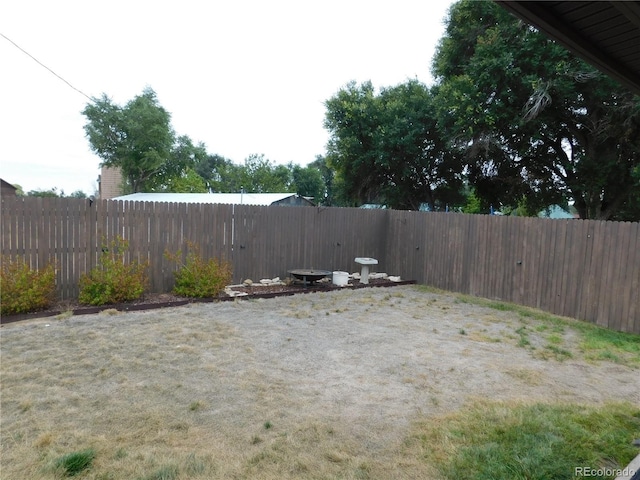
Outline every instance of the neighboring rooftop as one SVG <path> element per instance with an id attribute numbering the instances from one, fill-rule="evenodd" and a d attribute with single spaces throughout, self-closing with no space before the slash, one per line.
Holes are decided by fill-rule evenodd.
<path id="1" fill-rule="evenodd" d="M 189 203 L 230 204 L 241 205 L 257 205 L 261 206 L 280 205 L 314 206 L 313 202 L 306 198 L 293 193 L 136 193 L 134 194 L 126 195 L 113 198 L 112 200 L 158 202 Z"/>
<path id="2" fill-rule="evenodd" d="M 17 188 L 11 184 L 2 179 L 0 179 L 0 196 L 4 197 L 5 196 L 16 196 L 16 194 Z"/>

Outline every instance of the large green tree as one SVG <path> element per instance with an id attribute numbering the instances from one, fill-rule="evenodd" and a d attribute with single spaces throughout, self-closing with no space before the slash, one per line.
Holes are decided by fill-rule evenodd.
<path id="1" fill-rule="evenodd" d="M 432 93 L 423 83 L 412 80 L 394 87 L 384 88 L 377 95 L 370 81 L 359 85 L 352 82 L 326 102 L 325 126 L 330 132 L 327 157 L 347 195 L 355 203 L 377 202 L 385 204 L 393 208 L 418 210 L 425 202 L 431 209 L 444 208 L 446 204 L 461 201 L 459 193 L 462 187 L 462 166 L 456 150 L 448 150 L 448 145 L 438 128 Z"/>
<path id="2" fill-rule="evenodd" d="M 193 169 L 204 179 L 207 186 L 211 191 L 228 193 L 242 191 L 256 193 L 272 193 L 291 192 L 295 191 L 292 174 L 294 166 L 292 164 L 286 165 L 278 165 L 268 159 L 262 154 L 252 154 L 246 158 L 244 164 L 237 164 L 219 155 L 208 155 L 198 158 Z"/>
<path id="3" fill-rule="evenodd" d="M 240 169 L 241 167 L 235 164 L 229 159 L 217 154 L 207 154 L 206 156 L 197 158 L 195 164 L 194 169 L 199 176 L 204 180 L 208 191 L 229 193 L 238 191 L 241 184 L 239 179 L 237 182 L 237 188 L 228 178 L 238 176 L 233 174 L 233 171 Z"/>
<path id="4" fill-rule="evenodd" d="M 359 86 L 354 82 L 350 82 L 347 86 L 341 89 L 331 98 L 325 102 L 326 110 L 324 126 L 330 132 L 330 138 L 327 147 L 327 162 L 336 173 L 337 180 L 342 183 L 347 198 L 354 203 L 364 203 L 377 202 L 380 197 L 379 185 L 374 169 L 377 154 L 375 144 L 375 133 L 379 124 L 376 106 L 375 92 L 372 83 L 368 81 Z"/>
<path id="5" fill-rule="evenodd" d="M 325 198 L 326 197 L 325 186 L 322 174 L 319 168 L 312 164 L 305 167 L 295 164 L 292 168 L 292 178 L 294 187 L 297 194 L 304 197 L 312 197 L 314 202 L 317 204 L 324 204 Z"/>
<path id="6" fill-rule="evenodd" d="M 161 165 L 156 175 L 146 183 L 147 191 L 179 193 L 204 193 L 208 191 L 208 187 L 206 181 L 197 171 L 197 167 L 208 158 L 206 147 L 203 143 L 194 145 L 191 139 L 185 135 L 177 137 L 175 144 L 172 148 L 170 157 Z"/>
<path id="7" fill-rule="evenodd" d="M 255 193 L 272 193 L 291 192 L 293 189 L 291 165 L 277 165 L 262 154 L 253 154 L 245 159 L 244 169 L 242 173 L 242 186 L 245 191 Z"/>
<path id="8" fill-rule="evenodd" d="M 541 208 L 552 204 L 573 202 L 582 218 L 605 219 L 627 219 L 637 200 L 637 181 L 632 174 L 640 163 L 640 102 L 637 96 L 577 58 L 533 28 L 521 22 L 493 2 L 463 0 L 451 6 L 445 33 L 434 56 L 433 67 L 438 93 L 436 101 L 440 123 L 446 130 L 453 146 L 465 153 L 470 184 L 484 201 L 516 207 L 524 198 L 529 208 Z"/>
<path id="9" fill-rule="evenodd" d="M 116 104 L 105 94 L 87 105 L 82 112 L 87 119 L 85 131 L 92 149 L 102 160 L 103 166 L 120 168 L 131 192 L 138 192 L 152 189 L 163 169 L 171 158 L 175 135 L 170 123 L 170 114 L 159 103 L 155 92 L 150 88 L 146 88 L 141 95 L 136 96 L 123 107 Z"/>
<path id="10" fill-rule="evenodd" d="M 335 179 L 335 171 L 331 166 L 326 156 L 317 155 L 315 160 L 309 164 L 309 167 L 316 169 L 320 173 L 323 185 L 322 189 L 323 193 L 321 202 L 316 200 L 316 203 L 326 206 L 346 206 L 349 204 L 342 194 L 341 184 Z"/>

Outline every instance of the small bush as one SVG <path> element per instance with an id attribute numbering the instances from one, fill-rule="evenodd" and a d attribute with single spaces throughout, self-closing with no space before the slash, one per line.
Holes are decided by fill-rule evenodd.
<path id="1" fill-rule="evenodd" d="M 55 268 L 52 263 L 40 270 L 32 270 L 23 259 L 12 260 L 4 255 L 1 260 L 0 279 L 0 314 L 5 315 L 32 312 L 48 308 L 53 303 L 55 292 Z"/>
<path id="2" fill-rule="evenodd" d="M 100 305 L 130 301 L 141 297 L 145 290 L 148 283 L 147 271 L 148 262 L 141 263 L 136 261 L 130 262 L 125 261 L 125 252 L 128 248 L 128 242 L 118 237 L 107 246 L 103 245 L 99 267 L 94 268 L 88 275 L 82 275 L 80 279 L 80 288 L 79 299 L 80 303 L 91 305 Z"/>
<path id="3" fill-rule="evenodd" d="M 73 476 L 90 467 L 95 457 L 95 451 L 92 449 L 88 449 L 82 451 L 74 452 L 59 458 L 56 462 L 56 467 L 62 469 L 66 476 Z"/>
<path id="4" fill-rule="evenodd" d="M 229 263 L 223 260 L 219 260 L 214 258 L 205 260 L 201 257 L 199 247 L 191 242 L 187 242 L 188 250 L 186 261 L 175 274 L 175 285 L 173 290 L 175 294 L 188 297 L 205 298 L 215 297 L 223 291 L 225 286 L 229 284 L 232 278 L 232 269 Z M 178 263 L 183 253 L 179 251 L 175 254 L 165 253 L 166 257 Z"/>

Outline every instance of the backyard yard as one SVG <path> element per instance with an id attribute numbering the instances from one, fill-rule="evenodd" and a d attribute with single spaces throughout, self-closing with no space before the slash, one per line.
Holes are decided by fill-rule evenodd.
<path id="1" fill-rule="evenodd" d="M 461 423 L 455 415 L 484 405 L 490 409 L 553 405 L 579 406 L 578 410 L 613 408 L 621 418 L 631 413 L 634 439 L 640 437 L 640 346 L 629 333 L 623 343 L 590 334 L 594 327 L 528 309 L 429 290 L 417 285 L 314 293 L 276 298 L 193 304 L 173 308 L 125 313 L 110 310 L 94 315 L 49 317 L 4 325 L 1 330 L 1 479 L 54 479 L 73 473 L 63 459 L 75 451 L 89 459 L 76 479 L 153 479 L 446 478 L 441 459 L 456 448 L 439 429 L 449 421 Z M 429 439 L 447 444 L 429 445 Z"/>

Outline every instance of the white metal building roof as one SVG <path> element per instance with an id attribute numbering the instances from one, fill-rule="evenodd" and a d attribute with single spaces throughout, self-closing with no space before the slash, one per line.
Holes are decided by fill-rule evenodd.
<path id="1" fill-rule="evenodd" d="M 296 193 L 136 193 L 113 198 L 112 200 L 135 201 L 162 202 L 187 203 L 237 204 L 267 206 L 289 197 L 296 196 Z"/>

